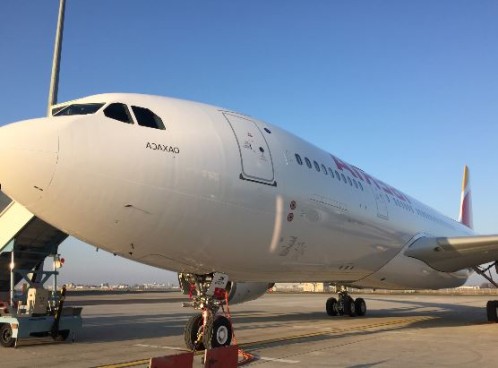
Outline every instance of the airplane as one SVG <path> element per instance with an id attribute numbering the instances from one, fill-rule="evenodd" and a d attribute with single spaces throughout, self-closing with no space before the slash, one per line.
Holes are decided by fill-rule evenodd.
<path id="1" fill-rule="evenodd" d="M 429 289 L 450 288 L 463 285 L 474 270 L 485 276 L 490 267 L 479 266 L 498 260 L 498 235 L 479 236 L 472 229 L 471 197 L 468 171 L 465 167 L 459 222 L 448 218 L 399 190 L 337 157 L 274 125 L 228 109 L 185 100 L 141 94 L 109 93 L 73 100 L 53 106 L 51 116 L 9 124 L 0 128 L 0 185 L 3 192 L 49 226 L 109 252 L 145 264 L 177 272 L 182 293 L 190 295 L 189 306 L 199 311 L 186 324 L 184 337 L 187 348 L 194 350 L 230 345 L 233 329 L 230 321 L 219 312 L 227 304 L 241 303 L 261 297 L 275 282 L 329 282 L 340 286 L 337 298 L 328 298 L 325 308 L 328 315 L 362 316 L 368 311 L 363 298 L 352 299 L 345 287 L 395 289 Z M 498 300 L 487 303 L 488 320 L 498 322 Z"/>

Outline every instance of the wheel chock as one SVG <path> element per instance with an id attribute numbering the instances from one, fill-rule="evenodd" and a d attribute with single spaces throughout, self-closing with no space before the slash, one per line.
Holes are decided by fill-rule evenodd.
<path id="1" fill-rule="evenodd" d="M 193 366 L 194 353 L 191 352 L 184 353 L 175 355 L 159 357 L 151 358 L 149 364 L 149 368 L 192 368 Z"/>
<path id="2" fill-rule="evenodd" d="M 236 368 L 238 365 L 238 347 L 239 346 L 235 345 L 230 346 L 215 348 L 205 351 L 204 368 Z"/>

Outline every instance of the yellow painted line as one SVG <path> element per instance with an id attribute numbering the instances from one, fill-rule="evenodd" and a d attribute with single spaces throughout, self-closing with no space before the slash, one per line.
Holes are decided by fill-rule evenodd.
<path id="1" fill-rule="evenodd" d="M 263 340 L 258 341 L 239 345 L 243 348 L 248 348 L 276 343 L 279 342 L 295 340 L 307 338 L 311 337 L 322 336 L 330 334 L 336 334 L 343 333 L 366 330 L 382 327 L 385 327 L 395 325 L 408 324 L 426 320 L 430 320 L 436 317 L 425 316 L 427 317 L 421 317 L 407 318 L 399 320 L 378 323 L 347 328 L 345 329 L 336 328 L 329 330 L 320 331 L 316 332 L 286 337 Z"/>
<path id="2" fill-rule="evenodd" d="M 118 368 L 135 367 L 141 365 L 147 365 L 147 368 L 151 359 L 149 358 L 145 359 L 144 359 L 133 361 L 118 363 L 106 365 L 96 366 L 91 368 Z"/>
<path id="3" fill-rule="evenodd" d="M 316 332 L 297 335 L 278 338 L 269 339 L 246 343 L 239 344 L 239 347 L 245 349 L 272 344 L 280 342 L 296 340 L 319 336 L 321 336 L 367 330 L 391 326 L 415 323 L 418 322 L 432 320 L 437 317 L 425 316 L 418 317 L 407 318 L 384 322 L 375 323 L 366 325 L 352 326 L 353 327 L 343 329 L 339 328 L 333 328 L 328 330 L 324 330 Z M 150 358 L 133 361 L 105 365 L 97 366 L 91 368 L 121 368 L 134 367 L 142 365 L 148 365 Z M 204 354 L 204 351 L 197 351 L 194 355 L 200 355 Z M 184 349 L 186 353 L 188 350 Z"/>

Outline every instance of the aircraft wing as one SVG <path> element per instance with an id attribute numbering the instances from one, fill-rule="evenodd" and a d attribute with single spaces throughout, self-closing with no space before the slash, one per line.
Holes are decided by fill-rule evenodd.
<path id="1" fill-rule="evenodd" d="M 498 235 L 488 235 L 486 236 L 444 237 L 423 237 L 417 240 L 405 251 L 404 255 L 423 261 L 431 267 L 442 272 L 454 272 L 466 268 L 477 266 L 486 263 L 498 260 Z"/>

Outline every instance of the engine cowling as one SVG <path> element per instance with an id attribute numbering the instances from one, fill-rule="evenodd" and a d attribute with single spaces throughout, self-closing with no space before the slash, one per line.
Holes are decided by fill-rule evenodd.
<path id="1" fill-rule="evenodd" d="M 228 300 L 230 304 L 238 304 L 257 299 L 258 298 L 265 294 L 267 290 L 273 287 L 274 283 L 250 282 L 232 282 L 229 289 Z"/>

